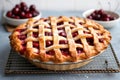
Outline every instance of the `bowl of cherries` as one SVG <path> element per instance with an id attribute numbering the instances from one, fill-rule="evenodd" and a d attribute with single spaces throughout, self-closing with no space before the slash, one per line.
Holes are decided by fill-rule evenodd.
<path id="1" fill-rule="evenodd" d="M 41 18 L 41 13 L 37 10 L 35 5 L 33 4 L 29 6 L 24 2 L 20 2 L 20 3 L 15 5 L 12 9 L 4 13 L 3 16 L 5 20 L 6 23 L 10 25 L 17 26 L 23 23 L 24 23 L 30 18 L 36 19 L 36 20 Z"/>
<path id="2" fill-rule="evenodd" d="M 116 26 L 120 20 L 120 17 L 118 13 L 111 11 L 104 10 L 102 9 L 97 9 L 99 10 L 95 9 L 92 9 L 88 10 L 84 12 L 82 13 L 84 14 L 82 14 L 84 18 L 90 19 L 93 20 L 102 25 L 106 28 L 110 28 Z"/>

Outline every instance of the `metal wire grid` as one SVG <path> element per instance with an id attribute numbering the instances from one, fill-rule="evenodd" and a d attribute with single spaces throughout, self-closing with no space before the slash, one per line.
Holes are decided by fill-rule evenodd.
<path id="1" fill-rule="evenodd" d="M 110 45 L 105 52 L 104 52 L 93 60 L 93 61 L 86 65 L 80 68 L 71 70 L 61 71 L 45 70 L 47 69 L 38 68 L 33 65 L 30 63 L 25 59 L 20 56 L 14 51 L 11 49 L 7 64 L 6 65 L 5 70 L 5 74 L 38 74 L 45 73 L 43 74 L 48 73 L 111 73 L 120 72 L 120 66 L 118 60 L 112 47 L 112 45 Z"/>

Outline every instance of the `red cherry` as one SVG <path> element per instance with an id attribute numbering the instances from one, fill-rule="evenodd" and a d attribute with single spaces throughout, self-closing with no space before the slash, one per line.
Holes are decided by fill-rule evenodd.
<path id="1" fill-rule="evenodd" d="M 29 8 L 26 8 L 25 12 L 28 13 L 30 12 Z"/>
<path id="2" fill-rule="evenodd" d="M 32 16 L 32 14 L 30 13 L 26 13 L 25 16 L 25 18 L 31 18 Z"/>
<path id="3" fill-rule="evenodd" d="M 20 10 L 21 7 L 18 3 L 17 5 L 16 3 L 15 8 L 19 8 Z"/>
<path id="4" fill-rule="evenodd" d="M 67 44 L 69 42 L 65 40 L 61 40 L 60 39 L 59 44 Z"/>
<path id="5" fill-rule="evenodd" d="M 22 34 L 24 35 L 20 35 L 17 37 L 21 40 L 22 40 L 26 39 L 26 35 Z"/>
<path id="6" fill-rule="evenodd" d="M 23 46 L 21 51 L 20 52 L 21 55 L 23 55 L 26 50 L 26 47 Z"/>
<path id="7" fill-rule="evenodd" d="M 18 15 L 22 18 L 25 18 L 25 12 L 21 11 L 23 12 L 20 12 L 20 15 Z"/>
<path id="8" fill-rule="evenodd" d="M 63 49 L 60 49 L 63 55 L 68 56 L 69 54 L 69 49 L 67 48 Z"/>
<path id="9" fill-rule="evenodd" d="M 98 12 L 98 10 L 95 10 L 93 13 L 97 14 Z"/>
<path id="10" fill-rule="evenodd" d="M 93 46 L 94 45 L 94 41 L 93 38 L 86 38 L 87 41 L 89 45 Z"/>
<path id="11" fill-rule="evenodd" d="M 37 11 L 31 11 L 32 15 L 32 17 L 34 17 L 38 15 L 40 13 Z"/>
<path id="12" fill-rule="evenodd" d="M 59 35 L 65 37 L 66 37 L 66 33 L 64 32 L 60 32 Z"/>
<path id="13" fill-rule="evenodd" d="M 25 2 L 21 2 L 20 4 L 16 4 L 14 8 L 10 11 L 7 12 L 6 15 L 7 16 L 12 18 L 19 19 L 31 18 L 36 16 L 40 13 L 36 10 L 36 6 L 34 5 L 30 5 L 29 9 L 27 5 Z"/>
<path id="14" fill-rule="evenodd" d="M 93 17 L 97 14 L 94 13 L 92 13 L 91 16 Z"/>
<path id="15" fill-rule="evenodd" d="M 18 16 L 13 17 L 16 19 L 20 19 L 20 17 Z"/>
<path id="16" fill-rule="evenodd" d="M 52 36 L 52 33 L 50 32 L 45 32 L 45 36 Z"/>
<path id="17" fill-rule="evenodd" d="M 78 55 L 79 54 L 83 52 L 83 49 L 81 48 L 76 48 L 77 50 Z"/>
<path id="18" fill-rule="evenodd" d="M 100 20 L 101 16 L 100 14 L 97 14 L 94 16 L 94 20 Z"/>
<path id="19" fill-rule="evenodd" d="M 39 48 L 39 43 L 37 42 L 33 42 L 33 47 L 38 48 Z"/>
<path id="20" fill-rule="evenodd" d="M 64 52 L 64 51 L 61 53 L 65 56 L 68 56 L 69 54 L 69 52 Z"/>
<path id="21" fill-rule="evenodd" d="M 93 17 L 89 15 L 89 16 L 86 17 L 89 19 L 93 19 Z"/>
<path id="22" fill-rule="evenodd" d="M 22 46 L 25 47 L 26 46 L 26 42 L 24 41 L 22 41 Z"/>
<path id="23" fill-rule="evenodd" d="M 18 9 L 20 8 L 15 7 L 17 8 L 13 8 L 12 13 L 14 14 L 18 14 L 20 10 Z"/>
<path id="24" fill-rule="evenodd" d="M 45 52 L 50 55 L 54 55 L 55 54 L 54 50 L 49 50 L 51 51 Z"/>
<path id="25" fill-rule="evenodd" d="M 46 46 L 48 47 L 52 45 L 54 43 L 52 41 L 48 40 L 46 40 Z"/>
<path id="26" fill-rule="evenodd" d="M 82 44 L 80 39 L 78 40 L 74 41 L 79 44 Z"/>
<path id="27" fill-rule="evenodd" d="M 108 21 L 116 19 L 114 18 L 109 14 L 108 14 L 102 9 L 98 10 L 95 10 L 95 11 L 86 17 L 89 19 L 97 20 Z"/>
<path id="28" fill-rule="evenodd" d="M 38 36 L 38 32 L 33 32 L 33 35 L 36 39 Z"/>
<path id="29" fill-rule="evenodd" d="M 11 18 L 15 18 L 15 15 L 13 13 Z"/>
<path id="30" fill-rule="evenodd" d="M 12 11 L 8 11 L 6 15 L 8 17 L 12 17 Z"/>
<path id="31" fill-rule="evenodd" d="M 101 8 L 99 11 L 98 9 L 98 14 L 103 14 L 104 12 L 103 8 L 102 10 Z"/>
<path id="32" fill-rule="evenodd" d="M 28 5 L 24 2 L 22 2 L 20 3 L 21 7 L 27 6 Z"/>
<path id="33" fill-rule="evenodd" d="M 78 32 L 73 32 L 75 33 L 72 33 L 73 38 L 74 37 L 78 35 Z"/>
<path id="34" fill-rule="evenodd" d="M 36 6 L 35 5 L 31 5 L 29 9 L 32 11 L 36 11 Z"/>
<path id="35" fill-rule="evenodd" d="M 106 17 L 110 18 L 112 16 L 108 14 L 107 15 Z"/>
<path id="36" fill-rule="evenodd" d="M 28 7 L 27 6 L 23 6 L 22 8 L 21 6 L 21 10 L 26 12 L 28 9 Z"/>
<path id="37" fill-rule="evenodd" d="M 110 20 L 107 16 L 106 18 L 102 18 L 103 21 L 109 21 Z"/>
<path id="38" fill-rule="evenodd" d="M 112 17 L 111 15 L 110 20 L 115 20 L 116 18 L 117 17 Z"/>

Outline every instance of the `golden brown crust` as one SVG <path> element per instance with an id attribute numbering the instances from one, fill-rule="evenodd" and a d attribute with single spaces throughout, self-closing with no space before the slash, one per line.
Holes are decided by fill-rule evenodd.
<path id="1" fill-rule="evenodd" d="M 37 59 L 41 61 L 46 62 L 51 61 L 55 63 L 70 62 L 76 62 L 80 60 L 84 60 L 97 55 L 102 51 L 106 49 L 110 42 L 111 38 L 110 32 L 105 29 L 99 24 L 91 20 L 74 17 L 68 17 L 62 16 L 58 18 L 59 17 L 54 17 L 53 16 L 46 18 L 42 18 L 38 21 L 31 19 L 27 22 L 17 27 L 12 33 L 9 38 L 10 38 L 10 43 L 12 48 L 18 52 L 20 52 L 23 48 L 21 44 L 22 44 L 22 42 L 18 37 L 18 35 L 23 34 L 27 34 L 27 38 L 25 39 L 26 45 L 26 50 L 25 50 L 23 55 L 28 59 L 30 60 Z M 67 36 L 66 38 L 58 35 L 58 27 L 65 27 L 66 36 Z M 70 55 L 68 56 L 63 55 L 60 50 L 60 48 L 69 48 Z M 53 40 L 53 45 L 49 47 L 44 46 L 46 45 L 45 41 L 48 39 L 49 40 Z M 39 49 L 38 51 L 34 48 L 33 47 L 33 41 L 38 41 L 39 43 Z M 87 38 L 93 38 L 93 42 L 94 46 L 92 44 L 92 46 L 88 44 Z M 50 55 L 46 54 L 46 52 L 51 50 L 53 49 L 55 53 L 54 55 Z M 59 40 L 67 40 L 68 42 L 68 44 L 59 44 Z M 76 48 L 79 47 L 83 49 L 83 52 L 79 54 L 78 55 Z M 45 31 L 52 32 L 53 34 L 53 36 L 45 36 Z M 33 32 L 37 32 L 39 33 L 38 38 L 35 38 L 32 36 Z M 78 33 L 78 35 L 74 37 L 72 35 L 73 31 L 74 32 L 77 31 Z M 81 44 L 74 43 L 76 42 L 74 41 L 77 40 L 79 39 L 81 40 Z M 24 29 L 26 28 L 28 29 L 20 33 L 18 30 L 23 29 Z M 56 24 L 60 22 L 63 22 L 63 24 L 59 26 Z M 38 24 L 38 29 L 33 29 L 33 27 L 37 26 Z M 45 28 L 46 26 L 51 27 L 49 28 Z M 88 33 L 90 34 L 85 34 L 84 31 Z M 102 39 L 101 42 L 98 40 Z M 38 54 L 35 52 L 39 52 Z M 72 24 L 69 23 L 71 22 Z"/>

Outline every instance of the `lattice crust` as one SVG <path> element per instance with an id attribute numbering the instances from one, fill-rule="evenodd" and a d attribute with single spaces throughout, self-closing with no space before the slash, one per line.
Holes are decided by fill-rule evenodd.
<path id="1" fill-rule="evenodd" d="M 14 31 L 10 36 L 10 42 L 12 47 L 22 55 L 27 58 L 31 60 L 36 59 L 44 62 L 51 61 L 55 63 L 70 62 L 77 62 L 78 60 L 82 60 L 87 59 L 94 56 L 98 54 L 102 51 L 105 50 L 110 42 L 111 38 L 110 33 L 106 30 L 102 26 L 98 24 L 93 21 L 76 17 L 66 17 L 64 16 L 56 17 L 50 16 L 52 17 L 44 18 L 40 18 L 42 19 L 35 21 L 37 20 L 30 19 L 28 22 L 17 27 Z"/>

